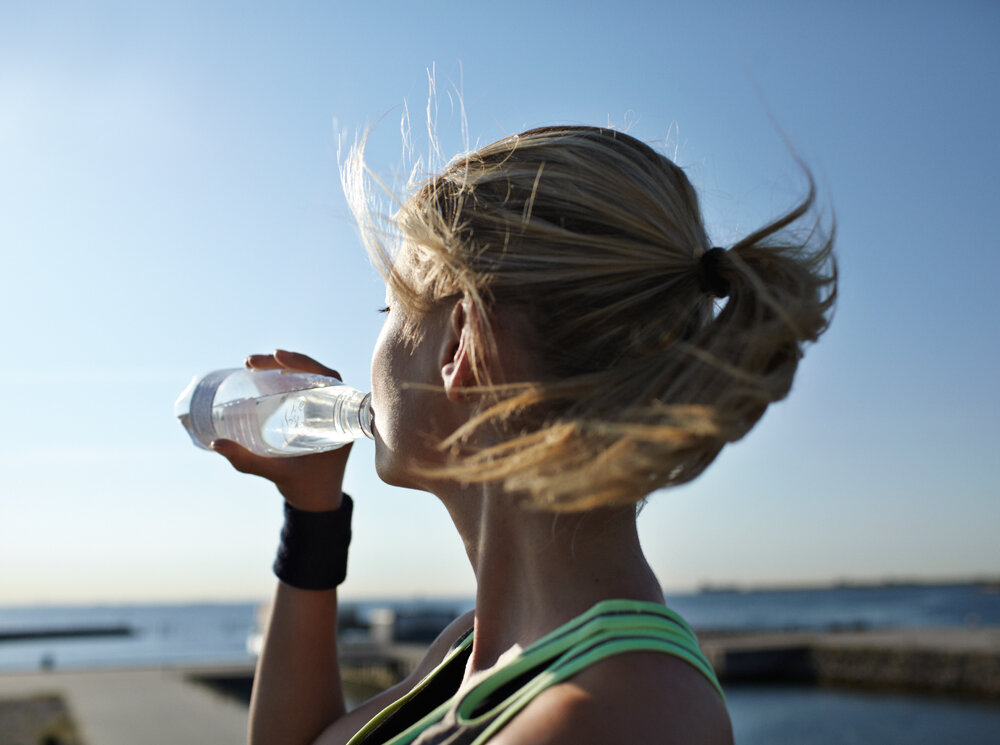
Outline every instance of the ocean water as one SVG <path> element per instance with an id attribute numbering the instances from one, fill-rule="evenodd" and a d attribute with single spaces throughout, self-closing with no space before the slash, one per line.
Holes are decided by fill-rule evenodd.
<path id="1" fill-rule="evenodd" d="M 797 687 L 737 686 L 725 689 L 736 745 L 780 745 L 788 742 L 797 745 L 885 745 L 899 743 L 907 745 L 996 745 L 1000 740 L 1000 706 L 996 702 L 966 701 L 920 696 Z"/>
<path id="2" fill-rule="evenodd" d="M 975 584 L 848 586 L 817 589 L 740 591 L 736 590 L 708 591 L 692 594 L 667 594 L 666 601 L 696 629 L 727 630 L 759 629 L 778 630 L 813 630 L 911 628 L 951 628 L 1000 626 L 1000 587 L 995 583 Z"/>
<path id="3" fill-rule="evenodd" d="M 247 648 L 247 639 L 255 628 L 258 604 L 254 603 L 228 603 L 224 604 L 54 606 L 0 608 L 0 633 L 17 631 L 126 626 L 134 632 L 128 636 L 34 639 L 0 642 L 0 671 L 37 669 L 43 665 L 59 669 L 76 668 L 137 667 L 201 663 L 210 664 L 250 663 L 254 659 Z"/>

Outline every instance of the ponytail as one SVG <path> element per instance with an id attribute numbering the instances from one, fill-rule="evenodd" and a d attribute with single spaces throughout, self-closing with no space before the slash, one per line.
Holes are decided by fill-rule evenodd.
<path id="1" fill-rule="evenodd" d="M 558 511 L 637 503 L 654 489 L 685 483 L 704 471 L 726 444 L 744 437 L 771 403 L 788 395 L 804 345 L 815 341 L 826 328 L 837 290 L 832 228 L 827 235 L 814 214 L 815 188 L 810 174 L 808 194 L 793 210 L 724 250 L 710 248 L 695 191 L 681 169 L 640 141 L 614 130 L 566 126 L 533 130 L 502 140 L 456 160 L 422 186 L 397 214 L 397 225 L 419 270 L 419 286 L 402 286 L 402 275 L 385 263 L 386 251 L 376 253 L 396 297 L 432 301 L 457 294 L 464 296 L 481 319 L 500 309 L 517 313 L 528 330 L 515 339 L 538 369 L 534 379 L 493 384 L 486 369 L 477 369 L 483 403 L 480 413 L 439 444 L 449 456 L 445 465 L 427 466 L 426 475 L 468 482 L 498 482 L 536 507 Z M 473 359 L 499 363 L 491 323 L 482 323 Z M 474 445 L 484 431 L 488 445 Z"/>

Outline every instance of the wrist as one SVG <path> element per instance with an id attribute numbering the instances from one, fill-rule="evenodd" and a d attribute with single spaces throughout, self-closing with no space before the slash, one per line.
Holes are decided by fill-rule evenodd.
<path id="1" fill-rule="evenodd" d="M 322 492 L 314 492 L 310 493 L 301 491 L 293 494 L 287 494 L 281 490 L 282 495 L 285 499 L 285 504 L 300 512 L 319 513 L 339 510 L 344 502 L 344 495 L 340 488 L 335 489 Z"/>
<path id="2" fill-rule="evenodd" d="M 314 510 L 303 509 L 286 501 L 284 508 L 284 519 L 278 551 L 274 564 L 274 572 L 283 583 L 300 589 L 311 590 L 330 590 L 341 584 L 346 578 L 348 549 L 351 537 L 351 519 L 353 511 L 353 500 L 344 493 L 338 509 Z"/>

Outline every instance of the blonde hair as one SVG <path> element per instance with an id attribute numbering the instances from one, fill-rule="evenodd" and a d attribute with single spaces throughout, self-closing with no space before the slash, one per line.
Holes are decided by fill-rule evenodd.
<path id="1" fill-rule="evenodd" d="M 825 234 L 818 218 L 808 219 L 804 235 L 799 224 L 813 211 L 816 190 L 810 174 L 807 196 L 789 213 L 735 243 L 724 255 L 713 253 L 712 280 L 706 286 L 701 256 L 711 249 L 694 189 L 680 168 L 636 138 L 610 129 L 556 125 L 527 131 L 458 157 L 420 186 L 394 216 L 394 228 L 412 266 L 406 277 L 393 265 L 398 253 L 371 219 L 358 178 L 346 181 L 368 247 L 398 302 L 419 314 L 446 297 L 463 296 L 477 318 L 473 360 L 484 410 L 439 445 L 452 456 L 432 474 L 468 482 L 499 482 L 509 491 L 527 494 L 532 505 L 558 511 L 637 503 L 655 489 L 691 481 L 712 462 L 724 445 L 744 437 L 768 406 L 788 394 L 805 343 L 815 341 L 827 326 L 837 287 L 832 230 Z M 497 353 L 491 311 L 510 308 L 521 312 L 533 330 L 519 340 L 540 364 L 538 380 L 493 381 L 487 372 Z M 484 426 L 499 434 L 492 445 L 476 448 L 469 443 Z M 352 154 L 353 174 L 362 173 L 362 146 Z M 721 309 L 712 290 L 727 297 Z"/>

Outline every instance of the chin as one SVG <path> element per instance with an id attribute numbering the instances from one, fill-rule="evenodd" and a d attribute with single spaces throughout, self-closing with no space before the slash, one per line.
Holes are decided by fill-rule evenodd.
<path id="1" fill-rule="evenodd" d="M 409 488 L 421 488 L 415 481 L 413 475 L 404 467 L 398 454 L 391 452 L 380 443 L 376 450 L 375 466 L 378 477 L 387 484 L 394 486 Z"/>

